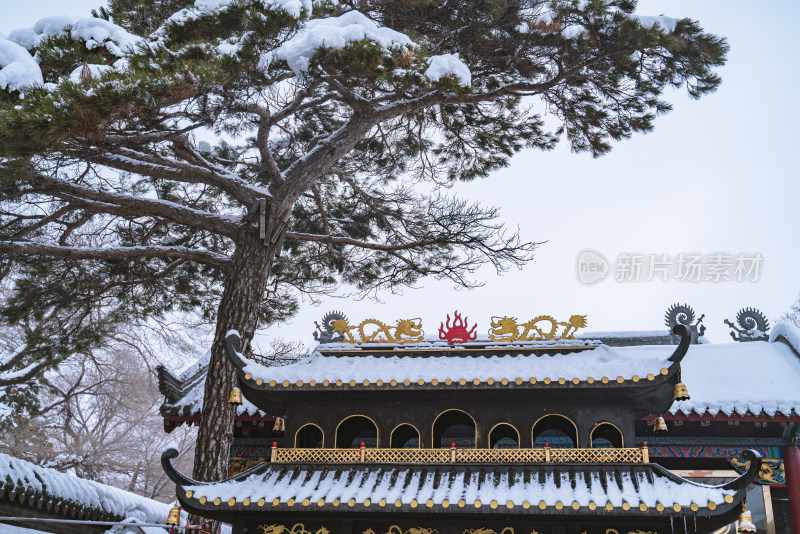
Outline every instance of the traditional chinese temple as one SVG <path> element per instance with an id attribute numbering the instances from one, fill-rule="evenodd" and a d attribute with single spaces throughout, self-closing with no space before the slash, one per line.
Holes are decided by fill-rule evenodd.
<path id="1" fill-rule="evenodd" d="M 231 479 L 214 483 L 196 482 L 172 469 L 168 452 L 163 460 L 185 510 L 233 524 L 234 532 L 292 533 L 493 534 L 610 534 L 746 532 L 787 533 L 800 522 L 800 455 L 796 446 L 800 412 L 800 330 L 781 323 L 771 330 L 758 310 L 743 309 L 729 325 L 734 343 L 710 344 L 702 337 L 706 328 L 687 305 L 673 305 L 667 312 L 667 329 L 649 332 L 580 333 L 587 318 L 574 315 L 564 322 L 543 315 L 524 323 L 510 317 L 491 317 L 487 337 L 458 313 L 442 322 L 436 339 L 425 337 L 420 320 L 402 320 L 392 327 L 371 319 L 353 325 L 339 312 L 325 315 L 315 336 L 320 343 L 311 355 L 277 367 L 241 352 L 237 333 L 228 334 L 226 351 L 237 370 L 241 394 L 231 458 Z M 202 361 L 177 377 L 159 370 L 166 430 L 199 420 L 206 363 Z"/>

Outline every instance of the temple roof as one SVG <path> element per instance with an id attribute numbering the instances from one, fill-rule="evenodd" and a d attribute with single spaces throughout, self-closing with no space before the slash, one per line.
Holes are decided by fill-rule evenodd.
<path id="1" fill-rule="evenodd" d="M 178 485 L 177 494 L 186 507 L 197 510 L 204 516 L 222 518 L 233 512 L 301 512 L 307 514 L 330 512 L 363 513 L 381 513 L 427 511 L 443 514 L 484 514 L 542 516 L 568 514 L 572 516 L 595 516 L 614 511 L 632 516 L 682 516 L 694 512 L 705 516 L 721 514 L 731 510 L 744 496 L 744 489 L 757 473 L 761 461 L 754 461 L 746 474 L 723 486 L 708 486 L 684 479 L 655 464 L 602 464 L 440 465 L 364 464 L 336 465 L 262 464 L 229 480 L 216 483 L 202 483 L 188 479 L 173 469 L 169 460 L 178 454 L 174 449 L 165 451 L 162 460 L 168 475 Z M 748 459 L 760 458 L 755 453 L 747 452 Z"/>
<path id="2" fill-rule="evenodd" d="M 315 387 L 394 387 L 400 385 L 407 387 L 461 387 L 468 384 L 484 388 L 495 386 L 539 387 L 570 384 L 576 386 L 598 384 L 651 381 L 657 376 L 670 374 L 676 370 L 680 359 L 676 347 L 660 346 L 655 350 L 644 353 L 628 352 L 601 344 L 595 347 L 581 346 L 582 350 L 547 354 L 530 353 L 522 344 L 489 344 L 474 348 L 468 346 L 448 349 L 450 354 L 443 356 L 435 354 L 424 357 L 409 357 L 402 353 L 418 354 L 413 346 L 398 348 L 390 354 L 380 355 L 368 353 L 355 356 L 336 354 L 337 350 L 326 344 L 324 352 L 320 350 L 289 365 L 277 367 L 266 367 L 229 349 L 229 354 L 249 387 L 264 390 L 272 388 L 280 390 Z M 341 349 L 352 351 L 352 346 Z"/>
<path id="3" fill-rule="evenodd" d="M 171 506 L 126 491 L 72 475 L 36 465 L 30 462 L 0 453 L 0 497 L 36 508 L 50 510 L 69 518 L 82 519 L 122 521 L 126 519 L 133 519 L 148 523 L 163 523 L 169 512 Z"/>
<path id="4" fill-rule="evenodd" d="M 281 388 L 285 379 L 289 388 L 295 388 L 298 379 L 307 387 L 312 379 L 317 383 L 340 380 L 347 385 L 353 379 L 360 387 L 366 379 L 374 388 L 378 380 L 390 384 L 393 379 L 402 384 L 406 379 L 413 387 L 431 387 L 431 381 L 419 386 L 418 380 L 456 381 L 462 378 L 471 383 L 472 379 L 491 380 L 501 387 L 503 378 L 514 384 L 518 378 L 529 384 L 532 377 L 540 382 L 549 377 L 555 386 L 562 377 L 569 386 L 573 378 L 608 377 L 611 383 L 619 376 L 632 380 L 634 374 L 644 380 L 649 372 L 657 378 L 674 347 L 660 345 L 604 346 L 554 356 L 550 350 L 543 355 L 528 356 L 509 350 L 500 355 L 475 357 L 480 349 L 462 357 L 455 356 L 401 357 L 387 355 L 384 346 L 379 356 L 333 357 L 333 344 L 325 344 L 309 356 L 289 366 L 265 368 L 247 359 L 246 366 L 253 366 L 252 377 L 254 381 L 263 373 L 264 387 L 274 380 Z M 780 323 L 773 328 L 770 341 L 753 341 L 744 343 L 692 344 L 681 364 L 682 379 L 689 389 L 691 400 L 674 404 L 670 410 L 673 414 L 774 416 L 800 417 L 800 329 L 785 323 Z M 200 413 L 208 359 L 207 355 L 182 374 L 174 377 L 162 368 L 159 372 L 159 386 L 165 397 L 162 414 L 192 416 Z M 266 415 L 246 400 L 238 409 L 240 415 Z M 635 367 L 618 366 L 621 361 L 632 362 Z M 598 356 L 600 361 L 591 363 L 592 356 Z M 352 345 L 340 350 L 355 350 Z M 634 333 L 625 333 L 625 339 Z"/>

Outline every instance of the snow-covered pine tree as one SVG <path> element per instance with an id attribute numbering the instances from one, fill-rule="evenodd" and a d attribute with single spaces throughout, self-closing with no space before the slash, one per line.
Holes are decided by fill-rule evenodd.
<path id="1" fill-rule="evenodd" d="M 664 88 L 684 86 L 693 98 L 714 91 L 721 81 L 712 69 L 723 64 L 727 48 L 724 39 L 705 33 L 694 20 L 638 16 L 631 0 L 151 0 L 112 0 L 110 8 L 89 19 L 49 18 L 0 40 L 0 178 L 2 182 L 0 237 L 6 275 L 17 282 L 18 292 L 6 308 L 6 317 L 33 317 L 39 306 L 71 308 L 71 292 L 120 318 L 203 308 L 217 321 L 194 474 L 198 479 L 218 479 L 225 474 L 233 417 L 226 400 L 235 376 L 223 353 L 223 335 L 234 327 L 248 344 L 259 322 L 271 319 L 264 304 L 267 286 L 310 290 L 346 282 L 366 291 L 401 286 L 430 274 L 469 286 L 473 270 L 488 262 L 499 270 L 528 262 L 536 245 L 502 229 L 496 210 L 454 198 L 435 185 L 487 176 L 523 148 L 550 149 L 563 135 L 575 150 L 604 155 L 615 141 L 652 129 L 654 116 L 671 108 L 661 97 Z"/>
<path id="2" fill-rule="evenodd" d="M 787 311 L 780 316 L 779 321 L 783 321 L 788 322 L 800 328 L 800 295 L 799 295 L 795 302 L 791 305 Z"/>

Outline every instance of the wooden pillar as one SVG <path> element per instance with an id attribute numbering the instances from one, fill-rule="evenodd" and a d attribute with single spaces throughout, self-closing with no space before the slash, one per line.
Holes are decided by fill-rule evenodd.
<path id="1" fill-rule="evenodd" d="M 788 445 L 783 448 L 783 453 L 786 483 L 790 516 L 793 532 L 800 533 L 800 447 L 793 445 Z"/>

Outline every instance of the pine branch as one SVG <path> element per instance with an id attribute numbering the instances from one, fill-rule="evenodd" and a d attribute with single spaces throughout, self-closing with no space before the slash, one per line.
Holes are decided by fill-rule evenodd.
<path id="1" fill-rule="evenodd" d="M 199 210 L 161 199 L 150 199 L 139 196 L 101 191 L 75 184 L 65 180 L 49 177 L 39 174 L 34 174 L 28 179 L 34 187 L 34 192 L 58 196 L 62 194 L 112 205 L 124 209 L 128 216 L 158 217 L 194 228 L 205 230 L 231 238 L 235 235 L 236 218 L 232 216 L 226 216 Z"/>
<path id="2" fill-rule="evenodd" d="M 215 252 L 191 249 L 184 247 L 156 246 L 141 246 L 102 248 L 90 248 L 49 245 L 31 242 L 19 241 L 0 241 L 0 254 L 7 255 L 42 256 L 75 259 L 102 260 L 120 260 L 154 258 L 180 258 L 224 269 L 227 268 L 229 260 L 226 256 Z"/>
<path id="3" fill-rule="evenodd" d="M 188 146 L 187 141 L 173 140 L 173 146 L 177 153 L 195 163 L 181 162 L 123 147 L 114 147 L 102 152 L 85 152 L 81 150 L 75 152 L 87 161 L 123 171 L 151 177 L 189 183 L 210 185 L 226 192 L 243 205 L 250 205 L 255 200 L 269 195 L 264 190 L 253 186 L 227 170 L 212 163 Z"/>

